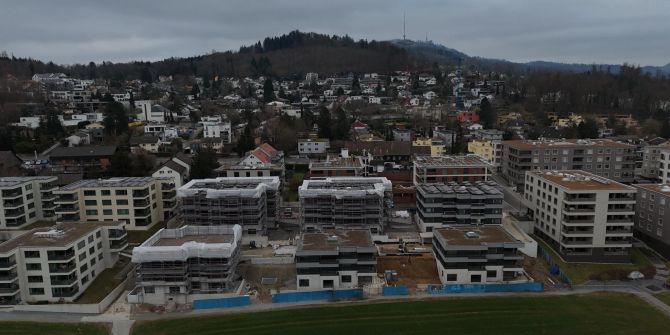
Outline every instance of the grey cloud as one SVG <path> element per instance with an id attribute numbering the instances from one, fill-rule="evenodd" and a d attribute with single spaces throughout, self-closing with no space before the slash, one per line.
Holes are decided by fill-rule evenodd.
<path id="1" fill-rule="evenodd" d="M 176 56 L 187 56 L 206 53 L 212 50 L 229 50 L 295 29 L 379 40 L 402 37 L 402 12 L 407 12 L 407 38 L 421 39 L 425 37 L 472 55 L 507 59 L 515 61 L 542 60 L 591 63 L 616 63 L 629 62 L 647 65 L 662 65 L 670 62 L 670 21 L 665 18 L 670 11 L 670 2 L 662 0 L 564 0 L 560 1 L 538 0 L 479 0 L 475 1 L 429 0 L 406 1 L 374 0 L 363 1 L 343 0 L 333 1 L 293 0 L 155 1 L 141 0 L 101 1 L 79 0 L 45 1 L 24 0 L 18 1 L 0 0 L 0 49 L 22 56 L 64 63 L 103 61 L 153 60 Z"/>

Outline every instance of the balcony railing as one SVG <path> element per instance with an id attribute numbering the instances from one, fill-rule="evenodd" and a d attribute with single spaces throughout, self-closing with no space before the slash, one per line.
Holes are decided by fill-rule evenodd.
<path id="1" fill-rule="evenodd" d="M 15 285 L 4 286 L 0 286 L 0 294 L 12 294 L 18 291 L 19 290 L 19 286 L 14 284 Z"/>
<path id="2" fill-rule="evenodd" d="M 68 260 L 74 257 L 76 252 L 72 251 L 67 251 L 69 252 L 47 252 L 48 260 Z"/>

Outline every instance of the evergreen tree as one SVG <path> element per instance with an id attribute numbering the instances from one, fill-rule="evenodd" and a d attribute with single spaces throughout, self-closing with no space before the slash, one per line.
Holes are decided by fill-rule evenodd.
<path id="1" fill-rule="evenodd" d="M 132 175 L 132 163 L 128 153 L 124 151 L 117 151 L 112 155 L 110 162 L 110 169 L 109 171 L 112 177 L 127 177 Z"/>
<path id="2" fill-rule="evenodd" d="M 247 152 L 255 148 L 255 143 L 254 138 L 252 134 L 252 127 L 250 123 L 247 123 L 241 135 L 237 142 L 236 150 L 239 156 L 243 156 Z"/>
<path id="3" fill-rule="evenodd" d="M 333 134 L 331 126 L 331 119 L 330 112 L 327 108 L 323 107 L 320 110 L 319 115 L 317 121 L 318 129 L 318 133 L 319 137 L 331 139 Z"/>
<path id="4" fill-rule="evenodd" d="M 197 151 L 193 158 L 193 162 L 191 168 L 190 179 L 197 179 L 210 178 L 214 176 L 214 169 L 218 168 L 219 165 L 216 154 L 212 149 L 202 149 Z"/>
<path id="5" fill-rule="evenodd" d="M 200 94 L 200 89 L 198 84 L 196 83 L 193 84 L 190 94 L 194 96 L 196 99 Z"/>
<path id="6" fill-rule="evenodd" d="M 595 120 L 591 118 L 587 118 L 584 122 L 580 123 L 577 127 L 577 134 L 579 138 L 584 139 L 594 138 L 598 138 L 599 133 L 598 132 L 598 125 Z"/>
<path id="7" fill-rule="evenodd" d="M 271 102 L 275 100 L 274 90 L 272 80 L 271 78 L 267 78 L 264 83 L 263 88 L 263 99 L 265 103 Z"/>
<path id="8" fill-rule="evenodd" d="M 485 129 L 492 129 L 495 122 L 495 116 L 491 104 L 487 98 L 483 98 L 481 102 L 479 114 L 480 120 Z"/>
<path id="9" fill-rule="evenodd" d="M 105 109 L 105 117 L 103 122 L 105 127 L 105 130 L 108 134 L 117 135 L 128 132 L 128 125 L 129 119 L 126 110 L 122 104 L 118 102 L 112 102 L 108 103 Z"/>
<path id="10" fill-rule="evenodd" d="M 670 139 L 670 122 L 667 121 L 669 120 L 664 120 L 661 127 L 659 136 L 664 138 L 666 139 Z"/>
<path id="11" fill-rule="evenodd" d="M 347 117 L 346 113 L 342 107 L 338 107 L 335 114 L 336 119 L 335 122 L 335 127 L 333 131 L 333 138 L 340 140 L 345 140 L 349 138 L 350 123 Z"/>

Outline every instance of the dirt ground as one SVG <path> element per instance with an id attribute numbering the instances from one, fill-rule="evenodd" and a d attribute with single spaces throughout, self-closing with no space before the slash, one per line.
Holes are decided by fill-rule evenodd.
<path id="1" fill-rule="evenodd" d="M 377 272 L 383 275 L 386 270 L 395 270 L 398 274 L 398 280 L 396 284 L 407 285 L 410 290 L 416 290 L 417 284 L 440 284 L 440 280 L 438 274 L 435 260 L 431 254 L 425 254 L 420 256 L 381 256 L 377 258 Z"/>
<path id="2" fill-rule="evenodd" d="M 260 300 L 263 302 L 267 302 L 271 301 L 271 295 L 270 293 L 272 289 L 287 290 L 296 290 L 296 269 L 295 264 L 277 265 L 263 265 L 241 264 L 238 267 L 238 274 L 242 276 L 251 286 L 252 291 L 254 289 L 258 291 Z M 261 281 L 263 277 L 272 277 L 277 278 L 277 282 L 273 285 L 262 285 Z"/>
<path id="3" fill-rule="evenodd" d="M 544 283 L 545 290 L 559 290 L 551 284 L 547 278 L 551 278 L 555 283 L 560 283 L 560 280 L 554 276 L 550 274 L 547 263 L 540 258 L 535 258 L 529 257 L 524 255 L 523 266 L 524 269 L 535 281 Z"/>

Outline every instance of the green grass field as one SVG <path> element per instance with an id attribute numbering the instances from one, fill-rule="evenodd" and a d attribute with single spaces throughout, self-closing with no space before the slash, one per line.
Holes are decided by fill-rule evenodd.
<path id="1" fill-rule="evenodd" d="M 593 294 L 579 296 L 507 297 L 469 298 L 351 305 L 200 317 L 144 322 L 136 324 L 132 335 L 211 334 L 317 334 L 321 335 L 338 334 L 512 334 L 665 334 L 670 326 L 670 319 L 632 295 L 620 294 Z"/>
<path id="2" fill-rule="evenodd" d="M 105 326 L 98 324 L 57 323 L 16 322 L 0 322 L 0 334 L 7 335 L 62 335 L 106 335 L 110 333 Z"/>
<path id="3" fill-rule="evenodd" d="M 636 270 L 641 270 L 652 265 L 646 256 L 637 248 L 631 248 L 631 259 L 632 263 L 628 264 L 603 264 L 581 263 L 565 263 L 552 248 L 541 239 L 536 237 L 535 240 L 546 250 L 550 253 L 555 262 L 557 262 L 560 268 L 568 275 L 575 285 L 584 283 L 593 277 L 599 274 L 614 270 L 624 270 L 628 272 Z"/>
<path id="4" fill-rule="evenodd" d="M 662 301 L 667 305 L 670 306 L 670 292 L 663 292 L 655 295 L 655 297 Z"/>

